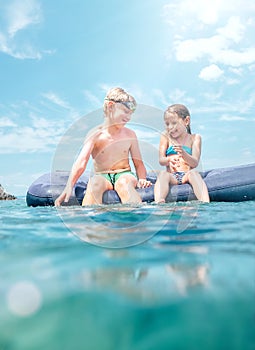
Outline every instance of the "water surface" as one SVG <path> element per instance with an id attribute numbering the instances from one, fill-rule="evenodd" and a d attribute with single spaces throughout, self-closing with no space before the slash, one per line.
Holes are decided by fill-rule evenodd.
<path id="1" fill-rule="evenodd" d="M 133 349 L 137 350 L 160 349 L 255 349 L 255 222 L 254 218 L 255 202 L 198 204 L 198 202 L 130 207 L 117 205 L 92 208 L 73 207 L 57 209 L 50 207 L 27 208 L 24 197 L 14 201 L 0 201 L 0 350 L 69 349 Z M 117 246 L 126 246 L 120 250 Z"/>

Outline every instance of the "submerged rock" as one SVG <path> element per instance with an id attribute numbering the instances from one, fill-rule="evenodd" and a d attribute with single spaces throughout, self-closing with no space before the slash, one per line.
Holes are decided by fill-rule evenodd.
<path id="1" fill-rule="evenodd" d="M 16 197 L 5 192 L 4 189 L 0 183 L 0 200 L 12 200 L 16 199 Z"/>

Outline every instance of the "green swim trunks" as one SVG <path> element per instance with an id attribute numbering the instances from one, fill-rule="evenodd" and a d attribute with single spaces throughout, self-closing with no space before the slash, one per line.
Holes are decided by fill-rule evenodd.
<path id="1" fill-rule="evenodd" d="M 137 178 L 135 174 L 131 171 L 122 171 L 124 172 L 114 173 L 101 173 L 100 175 L 107 179 L 112 185 L 114 190 L 114 186 L 117 181 L 122 175 L 127 174 L 133 175 L 136 179 Z"/>

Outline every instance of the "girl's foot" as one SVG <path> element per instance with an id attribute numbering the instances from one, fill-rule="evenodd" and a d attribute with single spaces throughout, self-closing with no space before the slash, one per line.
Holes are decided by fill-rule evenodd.
<path id="1" fill-rule="evenodd" d="M 155 203 L 157 204 L 161 204 L 165 203 L 165 199 L 160 199 L 160 200 Z"/>

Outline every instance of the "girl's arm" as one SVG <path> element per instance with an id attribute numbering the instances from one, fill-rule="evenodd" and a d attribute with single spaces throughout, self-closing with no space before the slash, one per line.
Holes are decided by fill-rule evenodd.
<path id="1" fill-rule="evenodd" d="M 169 145 L 169 142 L 168 137 L 163 134 L 162 134 L 160 139 L 159 150 L 159 164 L 163 166 L 168 166 L 170 161 L 170 157 L 168 156 L 166 156 L 166 151 Z"/>
<path id="2" fill-rule="evenodd" d="M 193 136 L 192 151 L 192 155 L 188 154 L 187 152 L 182 149 L 180 153 L 181 153 L 180 155 L 182 156 L 184 160 L 191 168 L 195 168 L 198 166 L 201 154 L 201 146 L 202 140 L 200 135 L 199 134 L 195 134 L 191 136 Z"/>

